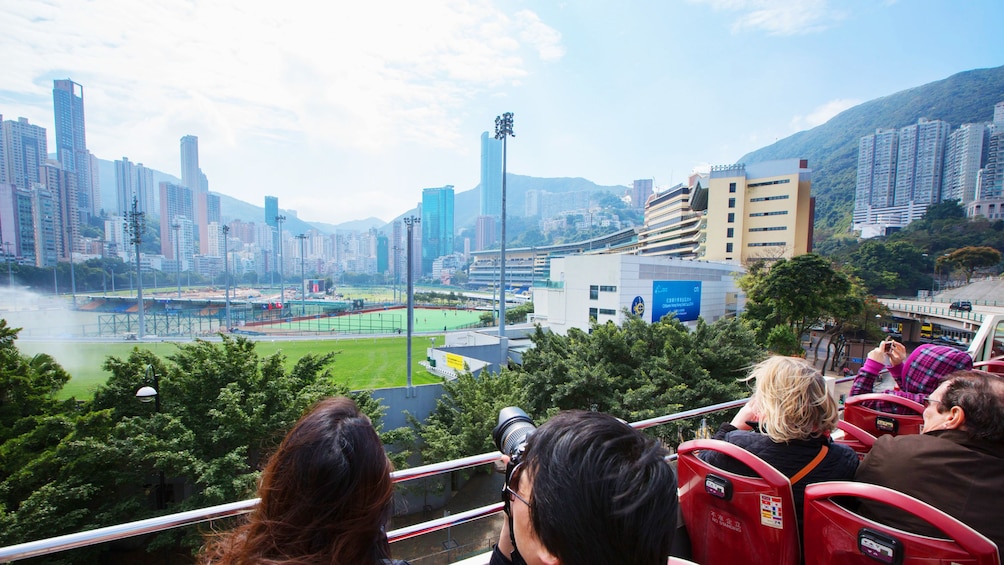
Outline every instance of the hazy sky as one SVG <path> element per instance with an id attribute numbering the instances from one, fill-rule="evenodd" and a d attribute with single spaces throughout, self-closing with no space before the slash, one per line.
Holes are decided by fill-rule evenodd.
<path id="1" fill-rule="evenodd" d="M 0 112 L 6 120 L 22 116 L 48 129 L 50 150 L 55 151 L 51 92 L 53 79 L 70 78 L 84 86 L 88 148 L 101 159 L 128 159 L 180 177 L 179 139 L 188 134 L 199 136 L 201 165 L 213 190 L 262 206 L 264 194 L 278 195 L 282 209 L 295 209 L 303 220 L 337 223 L 374 216 L 387 221 L 417 204 L 423 188 L 453 184 L 459 193 L 479 183 L 480 133 L 494 130 L 494 117 L 511 110 L 516 137 L 509 142 L 509 172 L 540 177 L 583 177 L 603 185 L 628 184 L 636 178 L 654 178 L 658 187 L 681 181 L 697 165 L 733 163 L 745 153 L 821 123 L 849 106 L 967 70 L 1004 65 L 1004 2 L 924 0 L 638 0 L 535 2 L 519 0 L 284 1 L 242 0 L 45 0 L 6 0 L 0 3 Z"/>

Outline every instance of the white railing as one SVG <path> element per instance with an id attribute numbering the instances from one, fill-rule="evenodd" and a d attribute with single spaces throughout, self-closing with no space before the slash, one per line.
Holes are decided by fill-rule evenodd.
<path id="1" fill-rule="evenodd" d="M 64 551 L 200 523 L 213 520 L 236 516 L 250 512 L 258 502 L 258 498 L 236 502 L 70 534 L 0 548 L 0 563 L 48 555 Z M 387 536 L 392 543 L 398 541 L 460 525 L 501 512 L 503 505 L 500 502 L 390 531 Z M 491 463 L 499 459 L 501 454 L 496 451 L 454 460 L 392 472 L 394 483 L 407 481 Z M 739 407 L 746 403 L 748 399 L 740 399 L 640 421 L 630 424 L 635 428 L 644 429 Z M 849 380 L 841 378 L 838 382 Z"/>

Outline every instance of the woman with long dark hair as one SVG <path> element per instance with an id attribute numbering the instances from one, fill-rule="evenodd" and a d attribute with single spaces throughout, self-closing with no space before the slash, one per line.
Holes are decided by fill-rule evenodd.
<path id="1" fill-rule="evenodd" d="M 392 466 L 369 419 L 352 400 L 342 397 L 324 399 L 299 420 L 270 459 L 261 476 L 258 491 L 261 502 L 235 530 L 210 538 L 198 561 L 204 565 L 297 564 L 320 563 L 336 565 L 380 565 L 405 562 L 390 560 L 385 528 L 393 494 L 391 476 Z"/>

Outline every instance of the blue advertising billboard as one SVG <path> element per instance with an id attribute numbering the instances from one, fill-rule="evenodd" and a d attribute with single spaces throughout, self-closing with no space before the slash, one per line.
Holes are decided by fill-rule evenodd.
<path id="1" fill-rule="evenodd" d="M 652 321 L 656 322 L 668 314 L 675 314 L 678 320 L 685 322 L 697 320 L 700 314 L 701 293 L 702 285 L 701 281 L 653 281 L 652 308 Z"/>

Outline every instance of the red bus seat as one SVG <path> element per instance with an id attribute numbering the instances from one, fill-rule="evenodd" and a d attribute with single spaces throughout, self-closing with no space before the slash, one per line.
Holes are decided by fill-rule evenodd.
<path id="1" fill-rule="evenodd" d="M 996 545 L 986 537 L 951 516 L 917 499 L 886 487 L 849 481 L 833 481 L 810 484 L 805 489 L 803 530 L 804 534 L 805 565 L 812 565 L 836 563 L 853 565 L 860 564 L 915 565 L 937 563 L 951 563 L 977 565 L 1000 565 L 1000 559 Z M 947 539 L 934 538 L 907 532 L 869 520 L 834 502 L 832 497 L 847 497 L 872 500 L 884 503 L 914 515 L 936 527 L 947 535 Z"/>
<path id="2" fill-rule="evenodd" d="M 976 369 L 995 374 L 1004 374 L 1004 360 L 996 358 L 990 360 L 979 362 L 973 364 L 974 369 Z"/>
<path id="3" fill-rule="evenodd" d="M 898 435 L 916 434 L 920 432 L 923 421 L 923 405 L 909 399 L 890 394 L 880 393 L 871 393 L 852 396 L 845 398 L 843 419 L 876 437 L 887 434 Z M 861 403 L 871 401 L 882 401 L 899 405 L 915 411 L 917 415 L 911 414 L 897 414 L 884 412 L 870 408 Z"/>
<path id="4" fill-rule="evenodd" d="M 851 448 L 858 454 L 859 460 L 863 460 L 864 456 L 868 453 L 876 440 L 875 436 L 850 423 L 845 420 L 839 420 L 837 426 L 843 433 L 840 437 L 834 439 L 835 443 L 843 444 Z"/>
<path id="5" fill-rule="evenodd" d="M 706 439 L 683 442 L 678 449 L 678 472 L 680 507 L 690 540 L 692 559 L 701 564 L 731 563 L 783 565 L 797 565 L 800 561 L 799 533 L 791 486 L 788 478 L 766 462 L 742 448 L 723 441 Z M 696 457 L 701 450 L 715 451 L 734 458 L 751 468 L 758 476 L 747 477 L 722 470 Z"/>

